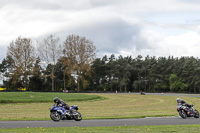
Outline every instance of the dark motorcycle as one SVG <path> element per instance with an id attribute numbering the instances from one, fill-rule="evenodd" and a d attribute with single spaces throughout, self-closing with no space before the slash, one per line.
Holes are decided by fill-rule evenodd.
<path id="1" fill-rule="evenodd" d="M 195 109 L 192 107 L 195 105 L 191 105 L 191 107 L 189 107 L 185 105 L 182 105 L 177 107 L 177 111 L 178 111 L 180 116 L 184 119 L 187 119 L 185 118 L 190 117 L 199 118 L 199 112 Z"/>
<path id="2" fill-rule="evenodd" d="M 72 120 L 74 119 L 76 121 L 80 121 L 82 120 L 82 116 L 80 112 L 76 111 L 78 110 L 78 106 L 76 105 L 70 107 L 70 110 L 66 110 L 65 108 L 60 106 L 58 107 L 54 106 L 56 105 L 54 103 L 50 109 L 50 117 L 53 121 L 57 122 L 61 120 Z"/>
<path id="3" fill-rule="evenodd" d="M 142 95 L 146 95 L 145 92 L 140 91 L 141 96 Z"/>

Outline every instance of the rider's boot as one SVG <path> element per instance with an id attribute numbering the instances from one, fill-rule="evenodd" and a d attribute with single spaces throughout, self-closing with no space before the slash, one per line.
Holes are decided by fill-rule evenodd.
<path id="1" fill-rule="evenodd" d="M 69 111 L 65 111 L 63 115 L 66 115 L 64 116 L 68 115 L 69 117 L 70 113 Z"/>

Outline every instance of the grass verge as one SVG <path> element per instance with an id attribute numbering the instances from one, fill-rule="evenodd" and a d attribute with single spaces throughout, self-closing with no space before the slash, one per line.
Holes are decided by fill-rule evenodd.
<path id="1" fill-rule="evenodd" d="M 27 132 L 46 133 L 70 133 L 74 132 L 79 133 L 114 133 L 112 132 L 119 133 L 129 133 L 127 132 L 136 133 L 148 133 L 146 132 L 157 133 L 167 132 L 174 133 L 198 133 L 200 129 L 200 125 L 199 124 L 197 125 L 174 125 L 156 126 L 129 126 L 123 125 L 125 126 L 104 127 L 68 127 L 50 128 L 46 128 L 42 127 L 36 128 L 28 128 L 30 127 L 24 128 L 15 128 L 5 129 L 1 128 L 0 131 L 0 132 L 5 133 L 23 133 Z"/>
<path id="2" fill-rule="evenodd" d="M 103 97 L 95 95 L 89 95 L 73 93 L 60 93 L 36 92 L 0 92 L 0 103 L 31 103 L 52 102 L 54 97 L 58 97 L 65 101 L 82 101 L 91 100 L 102 99 Z"/>

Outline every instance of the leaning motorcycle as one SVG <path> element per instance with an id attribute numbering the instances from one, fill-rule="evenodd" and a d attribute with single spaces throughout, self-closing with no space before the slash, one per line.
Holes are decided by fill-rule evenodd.
<path id="1" fill-rule="evenodd" d="M 50 109 L 50 117 L 53 121 L 57 122 L 61 120 L 72 120 L 74 119 L 76 121 L 80 121 L 82 120 L 82 116 L 80 112 L 76 111 L 78 110 L 78 106 L 76 105 L 70 107 L 70 110 L 67 110 L 63 107 L 62 106 L 56 107 L 54 103 Z"/>
<path id="2" fill-rule="evenodd" d="M 191 105 L 191 107 L 189 107 L 185 105 L 182 105 L 177 107 L 177 111 L 178 111 L 180 116 L 184 119 L 187 119 L 185 118 L 190 117 L 199 118 L 199 112 L 195 109 L 192 107 L 195 105 Z"/>

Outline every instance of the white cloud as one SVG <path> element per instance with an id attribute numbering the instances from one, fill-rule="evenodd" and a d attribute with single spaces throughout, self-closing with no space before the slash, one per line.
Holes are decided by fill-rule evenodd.
<path id="1" fill-rule="evenodd" d="M 151 54 L 150 53 L 143 54 L 147 55 L 152 55 L 152 54 L 158 56 L 173 56 L 177 57 L 186 56 L 192 56 L 199 57 L 200 55 L 199 50 L 200 52 L 200 36 L 198 33 L 194 32 L 189 32 L 178 35 L 171 36 L 161 35 L 163 34 L 158 35 L 158 33 L 152 32 L 151 33 L 152 36 L 147 37 L 148 41 L 148 45 L 149 43 L 152 47 L 150 50 Z"/>
<path id="2" fill-rule="evenodd" d="M 178 36 L 170 36 L 165 39 L 165 42 L 168 47 L 169 51 L 172 55 L 181 56 L 200 56 L 200 52 L 199 54 L 200 48 L 200 35 L 198 33 L 194 32 L 187 32 L 189 33 L 182 34 Z"/>
<path id="3" fill-rule="evenodd" d="M 16 39 L 18 36 L 27 37 L 37 40 L 37 39 L 50 34 L 57 34 L 64 38 L 70 34 L 77 34 L 83 36 L 92 40 L 97 47 L 98 55 L 103 56 L 103 54 L 129 55 L 135 56 L 139 55 L 162 56 L 166 56 L 170 55 L 179 56 L 187 55 L 200 56 L 198 53 L 199 47 L 198 45 L 199 41 L 200 26 L 199 24 L 200 2 L 196 1 L 182 0 L 167 0 L 163 1 L 153 0 L 104 0 L 43 0 L 0 0 L 0 46 L 5 50 L 11 41 Z M 5 57 L 5 52 L 0 54 L 0 60 Z"/>

